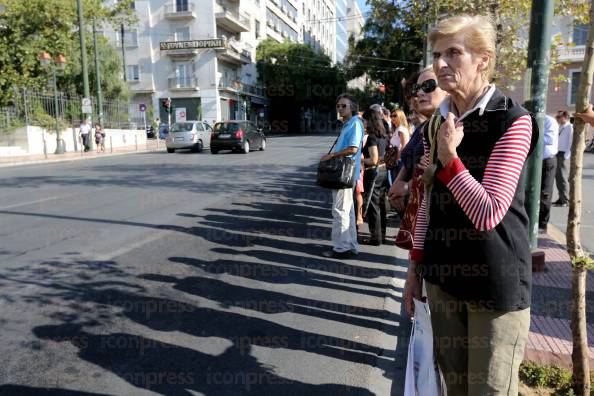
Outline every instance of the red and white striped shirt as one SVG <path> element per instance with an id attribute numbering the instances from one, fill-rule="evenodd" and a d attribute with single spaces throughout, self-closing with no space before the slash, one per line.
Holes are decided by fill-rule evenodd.
<path id="1" fill-rule="evenodd" d="M 496 227 L 502 220 L 509 208 L 513 199 L 522 170 L 530 148 L 532 132 L 532 121 L 530 115 L 526 115 L 517 119 L 496 143 L 487 163 L 482 182 L 478 182 L 470 173 L 459 158 L 454 159 L 434 174 L 450 191 L 459 205 L 478 231 L 487 231 Z M 416 219 L 416 223 L 411 260 L 421 261 L 425 237 L 428 227 L 426 215 L 426 200 L 423 196 Z M 424 161 L 428 161 L 429 148 L 424 138 L 423 143 L 425 148 Z"/>

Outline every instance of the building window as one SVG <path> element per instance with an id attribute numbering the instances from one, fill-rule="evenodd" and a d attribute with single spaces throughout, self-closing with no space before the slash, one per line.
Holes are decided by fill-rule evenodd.
<path id="1" fill-rule="evenodd" d="M 132 30 L 125 30 L 124 33 L 124 43 L 126 47 L 138 47 L 138 33 L 136 29 Z M 121 47 L 121 37 L 120 30 L 116 30 L 116 42 L 118 47 Z"/>
<path id="2" fill-rule="evenodd" d="M 575 25 L 573 29 L 573 43 L 576 45 L 585 45 L 587 39 L 588 31 L 588 25 L 584 24 L 578 24 L 580 25 Z"/>
<path id="3" fill-rule="evenodd" d="M 189 9 L 188 4 L 188 0 L 175 0 L 176 8 L 176 12 L 187 12 Z"/>
<path id="4" fill-rule="evenodd" d="M 175 41 L 186 41 L 190 40 L 190 30 L 189 26 L 186 26 L 182 27 L 177 27 L 175 30 Z"/>
<path id="5" fill-rule="evenodd" d="M 139 66 L 137 65 L 128 65 L 127 68 L 127 80 L 130 81 L 140 81 L 139 70 Z"/>
<path id="6" fill-rule="evenodd" d="M 580 82 L 581 72 L 582 71 L 572 71 L 570 72 L 569 91 L 569 101 L 568 105 L 575 105 L 576 101 L 576 97 Z"/>
<path id="7" fill-rule="evenodd" d="M 255 37 L 256 39 L 260 38 L 260 23 L 257 19 L 255 22 Z"/>

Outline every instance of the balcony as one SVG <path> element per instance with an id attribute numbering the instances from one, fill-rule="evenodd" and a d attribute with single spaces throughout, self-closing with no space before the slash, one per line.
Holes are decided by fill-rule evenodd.
<path id="1" fill-rule="evenodd" d="M 584 44 L 579 46 L 560 46 L 557 50 L 559 61 L 564 62 L 583 62 L 585 57 L 585 48 Z"/>
<path id="2" fill-rule="evenodd" d="M 245 44 L 243 48 L 240 48 L 235 40 L 230 40 L 227 44 L 226 48 L 222 48 L 216 49 L 217 53 L 217 57 L 222 60 L 232 63 L 241 65 L 246 64 L 252 63 L 251 52 L 251 46 Z"/>
<path id="3" fill-rule="evenodd" d="M 170 90 L 177 90 L 182 91 L 180 90 L 198 91 L 199 87 L 196 78 L 192 77 L 173 77 L 168 79 L 168 85 Z"/>
<path id="4" fill-rule="evenodd" d="M 227 30 L 238 33 L 250 31 L 250 19 L 249 15 L 240 12 L 236 9 L 229 7 L 224 1 L 217 1 L 217 8 L 215 13 L 216 23 Z"/>
<path id="5" fill-rule="evenodd" d="M 197 18 L 195 10 L 195 4 L 191 3 L 185 3 L 182 2 L 174 4 L 169 4 L 165 5 L 165 18 L 172 20 L 178 20 L 193 19 Z"/>
<path id="6" fill-rule="evenodd" d="M 251 85 L 229 78 L 221 78 L 218 85 L 219 89 L 233 93 L 237 93 L 245 95 L 254 96 L 258 96 L 263 98 L 265 95 L 264 88 L 260 86 Z"/>

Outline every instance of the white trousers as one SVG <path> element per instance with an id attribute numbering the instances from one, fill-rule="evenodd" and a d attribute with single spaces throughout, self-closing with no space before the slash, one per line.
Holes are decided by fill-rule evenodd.
<path id="1" fill-rule="evenodd" d="M 349 189 L 332 190 L 333 203 L 332 210 L 333 223 L 332 232 L 332 241 L 333 249 L 337 252 L 344 252 L 350 250 L 355 250 L 358 254 L 359 248 L 357 241 L 357 236 L 355 215 L 353 197 L 353 188 L 347 188 Z"/>

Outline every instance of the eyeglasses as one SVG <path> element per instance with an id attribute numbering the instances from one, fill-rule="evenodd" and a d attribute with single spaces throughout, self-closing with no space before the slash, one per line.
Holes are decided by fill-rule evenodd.
<path id="1" fill-rule="evenodd" d="M 411 92 L 412 96 L 417 96 L 419 90 L 421 90 L 425 93 L 427 94 L 433 92 L 437 87 L 437 83 L 435 79 L 429 79 L 420 84 L 414 84 L 412 87 Z"/>
<path id="2" fill-rule="evenodd" d="M 399 116 L 397 114 L 393 114 L 389 117 L 393 118 L 397 118 Z"/>
<path id="3" fill-rule="evenodd" d="M 345 104 L 336 104 L 336 108 L 338 109 L 339 108 L 345 108 L 348 106 Z"/>

